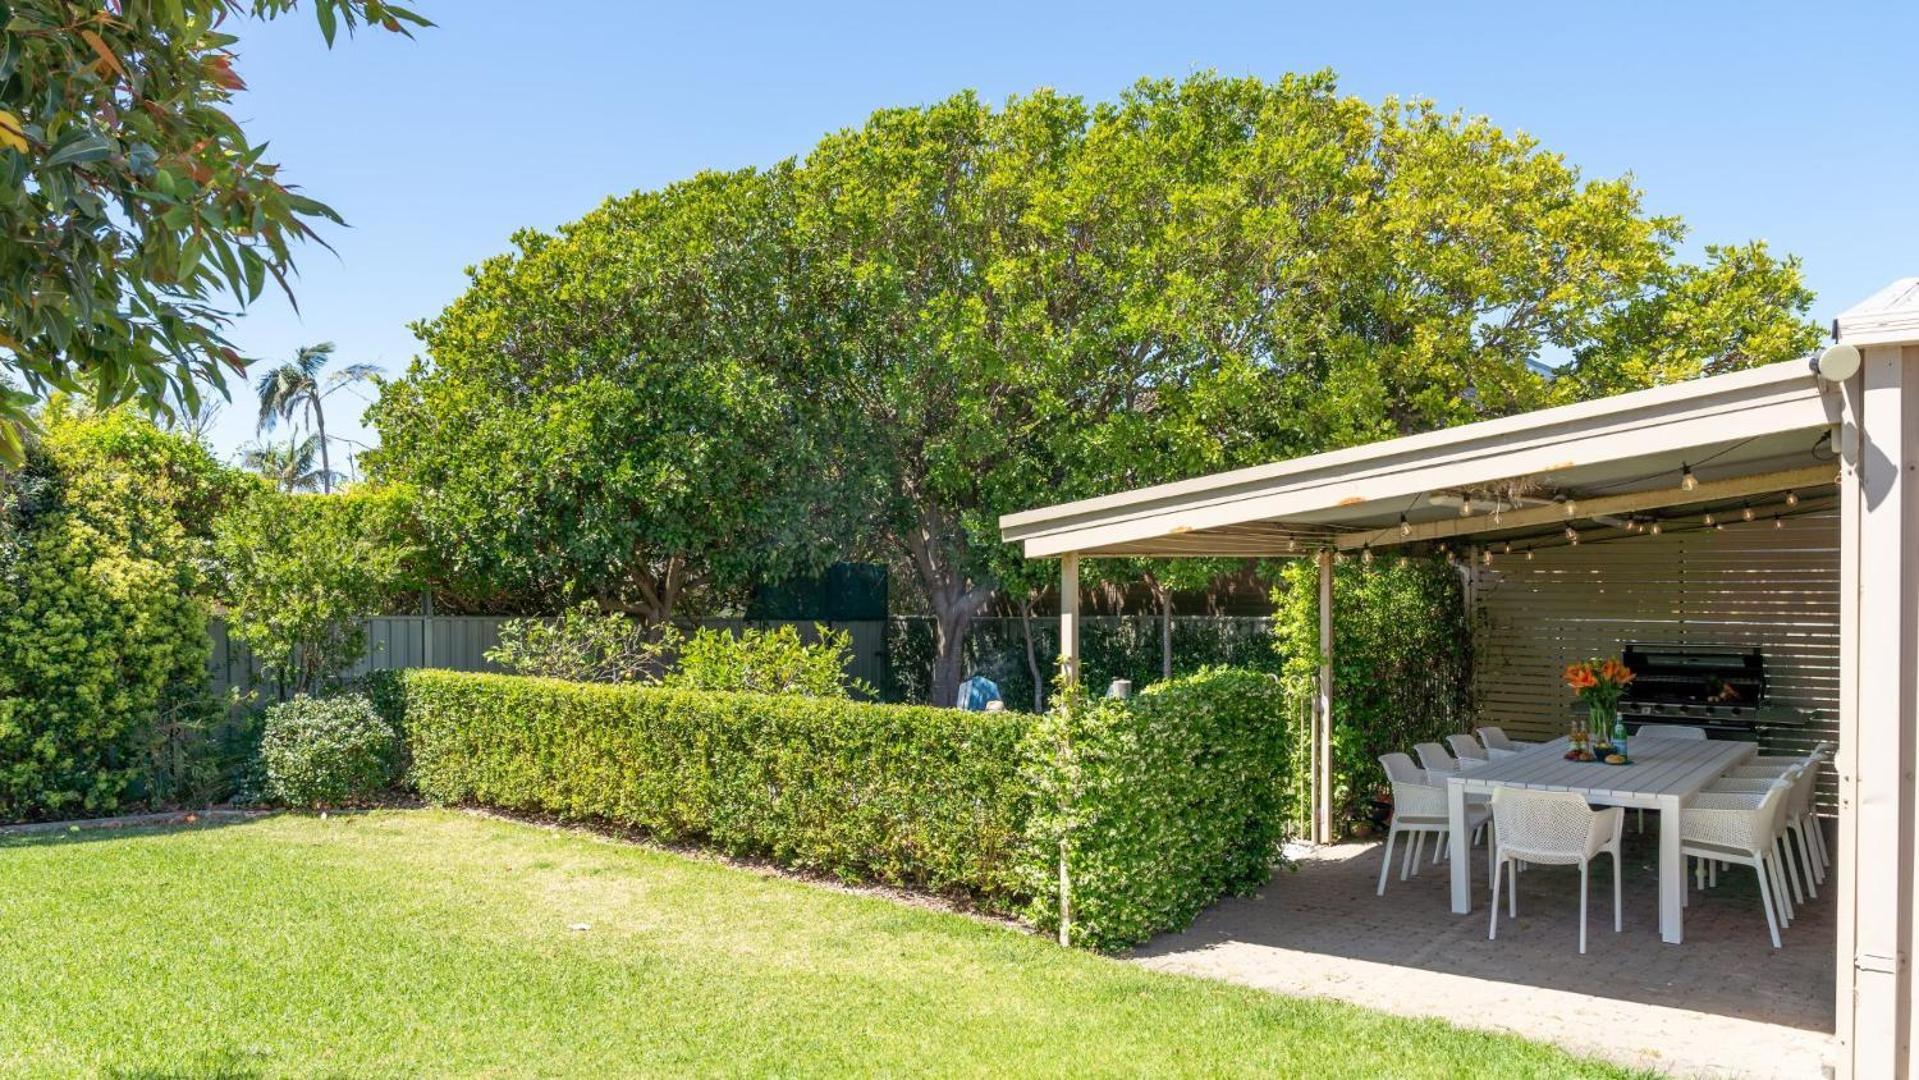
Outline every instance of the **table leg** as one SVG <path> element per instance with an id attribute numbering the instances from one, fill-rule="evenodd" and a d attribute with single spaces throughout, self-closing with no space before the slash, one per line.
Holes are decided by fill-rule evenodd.
<path id="1" fill-rule="evenodd" d="M 1448 794 L 1448 805 L 1451 887 L 1451 908 L 1454 914 L 1466 914 L 1471 912 L 1471 888 L 1470 875 L 1471 839 L 1467 827 L 1465 805 L 1465 790 L 1463 784 L 1449 781 L 1447 786 Z"/>
<path id="2" fill-rule="evenodd" d="M 1658 882 L 1659 886 L 1659 921 L 1661 936 L 1665 943 L 1680 944 L 1683 938 L 1684 862 L 1681 854 L 1680 801 L 1677 797 L 1663 797 L 1658 801 L 1660 846 Z"/>

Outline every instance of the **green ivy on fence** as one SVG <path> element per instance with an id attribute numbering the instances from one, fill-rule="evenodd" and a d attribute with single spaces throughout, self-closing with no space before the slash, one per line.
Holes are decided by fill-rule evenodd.
<path id="1" fill-rule="evenodd" d="M 1389 559 L 1368 565 L 1354 558 L 1336 563 L 1333 612 L 1334 724 L 1333 728 L 1334 812 L 1336 820 L 1362 819 L 1369 813 L 1371 800 L 1387 787 L 1378 755 L 1394 751 L 1411 752 L 1413 744 L 1469 730 L 1474 722 L 1471 688 L 1471 635 L 1460 572 L 1445 559 Z M 1273 597 L 1277 607 L 1272 645 L 1282 665 L 1282 678 L 1297 710 L 1313 695 L 1320 663 L 1317 566 L 1299 559 L 1283 567 Z M 1296 742 L 1289 774 L 1299 798 L 1310 779 L 1305 759 L 1311 748 Z"/>

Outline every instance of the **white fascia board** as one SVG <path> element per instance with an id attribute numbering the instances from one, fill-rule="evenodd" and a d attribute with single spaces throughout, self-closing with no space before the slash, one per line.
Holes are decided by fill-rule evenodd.
<path id="1" fill-rule="evenodd" d="M 1919 343 L 1919 277 L 1910 277 L 1895 281 L 1839 316 L 1835 321 L 1836 336 L 1840 342 L 1856 346 Z"/>
<path id="2" fill-rule="evenodd" d="M 1007 541 L 1023 541 L 1028 557 L 1041 557 L 1252 521 L 1272 520 L 1387 500 L 1404 499 L 1433 490 L 1556 471 L 1832 423 L 1837 405 L 1827 401 L 1806 365 L 1797 361 L 1481 423 L 1003 517 L 1002 534 Z"/>

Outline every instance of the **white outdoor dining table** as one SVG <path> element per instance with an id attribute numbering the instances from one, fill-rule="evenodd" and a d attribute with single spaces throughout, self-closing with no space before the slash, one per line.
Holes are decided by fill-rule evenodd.
<path id="1" fill-rule="evenodd" d="M 1610 766 L 1597 762 L 1566 761 L 1563 756 L 1569 741 L 1563 737 L 1524 752 L 1447 776 L 1451 859 L 1451 904 L 1453 913 L 1466 914 L 1472 910 L 1471 853 L 1464 812 L 1467 793 L 1489 793 L 1497 787 L 1576 792 L 1595 804 L 1661 810 L 1659 870 L 1659 922 L 1662 939 L 1670 944 L 1682 942 L 1684 869 L 1678 824 L 1681 805 L 1715 779 L 1755 754 L 1756 746 L 1748 742 L 1674 739 L 1648 735 L 1630 740 L 1632 766 Z"/>

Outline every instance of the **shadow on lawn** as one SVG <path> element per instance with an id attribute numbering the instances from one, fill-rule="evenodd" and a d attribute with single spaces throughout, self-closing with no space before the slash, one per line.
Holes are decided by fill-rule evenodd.
<path id="1" fill-rule="evenodd" d="M 1398 855 L 1384 896 L 1375 895 L 1382 852 L 1378 843 L 1342 845 L 1302 859 L 1296 872 L 1279 871 L 1255 896 L 1228 898 L 1203 913 L 1187 931 L 1158 937 L 1133 952 L 1140 957 L 1177 956 L 1204 964 L 1207 952 L 1245 944 L 1270 949 L 1274 973 L 1310 965 L 1314 954 L 1724 1015 L 1828 1033 L 1834 1024 L 1835 890 L 1820 886 L 1818 897 L 1798 906 L 1792 927 L 1782 930 L 1783 949 L 1771 950 L 1753 872 L 1740 866 L 1720 871 L 1718 887 L 1691 895 L 1682 945 L 1663 944 L 1657 929 L 1657 822 L 1649 815 L 1644 835 L 1628 824 L 1624 864 L 1624 931 L 1614 934 L 1610 859 L 1595 859 L 1590 900 L 1590 952 L 1577 954 L 1578 868 L 1533 866 L 1519 880 L 1519 918 L 1510 921 L 1502 909 L 1498 940 L 1487 940 L 1488 898 L 1484 847 L 1473 849 L 1473 913 L 1462 917 L 1450 913 L 1448 866 L 1426 861 L 1415 878 L 1398 880 Z"/>
<path id="2" fill-rule="evenodd" d="M 6 826 L 0 829 L 0 850 L 12 848 L 59 846 L 126 839 L 130 837 L 220 829 L 253 824 L 277 815 L 276 811 L 211 810 L 170 813 Z"/>

